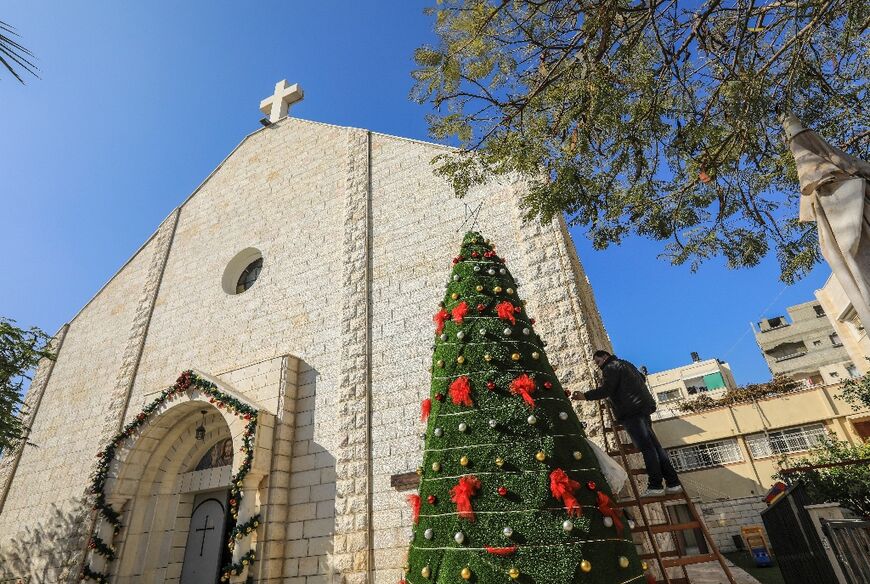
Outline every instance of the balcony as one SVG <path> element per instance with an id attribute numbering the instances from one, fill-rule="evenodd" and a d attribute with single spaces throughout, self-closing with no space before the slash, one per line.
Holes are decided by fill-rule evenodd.
<path id="1" fill-rule="evenodd" d="M 801 357 L 806 355 L 808 351 L 802 351 L 780 356 L 774 358 L 774 361 L 778 363 L 784 361 Z"/>

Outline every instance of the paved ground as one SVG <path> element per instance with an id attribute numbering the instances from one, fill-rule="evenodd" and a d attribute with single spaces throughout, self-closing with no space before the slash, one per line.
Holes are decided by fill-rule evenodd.
<path id="1" fill-rule="evenodd" d="M 706 563 L 698 564 L 687 566 L 687 570 L 691 584 L 730 584 L 718 562 L 708 562 Z M 729 560 L 726 561 L 737 584 L 760 584 L 759 581 L 734 564 Z"/>

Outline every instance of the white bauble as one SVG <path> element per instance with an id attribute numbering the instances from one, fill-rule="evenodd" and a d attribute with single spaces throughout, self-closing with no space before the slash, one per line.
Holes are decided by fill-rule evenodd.
<path id="1" fill-rule="evenodd" d="M 458 426 L 458 430 L 461 432 L 466 432 L 466 431 L 468 427 L 466 423 L 465 422 L 461 422 Z"/>
<path id="2" fill-rule="evenodd" d="M 513 530 L 511 527 L 507 526 L 503 528 L 503 535 L 506 537 L 511 537 L 513 534 Z"/>
<path id="3" fill-rule="evenodd" d="M 434 535 L 434 533 L 433 529 L 429 528 L 424 531 L 424 538 L 428 540 L 432 539 Z"/>
<path id="4" fill-rule="evenodd" d="M 457 544 L 461 544 L 465 541 L 465 537 L 464 533 L 460 531 L 461 532 L 457 532 L 454 536 L 454 540 L 455 540 Z"/>
<path id="5" fill-rule="evenodd" d="M 560 420 L 564 421 L 568 419 L 568 413 L 563 411 L 564 412 L 560 412 L 559 415 Z"/>
<path id="6" fill-rule="evenodd" d="M 562 527 L 564 531 L 569 532 L 573 530 L 574 526 L 573 522 L 570 520 L 566 520 L 562 522 Z"/>
<path id="7" fill-rule="evenodd" d="M 537 423 L 537 419 L 534 415 L 530 415 L 529 417 L 528 415 L 527 422 L 528 424 L 533 425 Z"/>

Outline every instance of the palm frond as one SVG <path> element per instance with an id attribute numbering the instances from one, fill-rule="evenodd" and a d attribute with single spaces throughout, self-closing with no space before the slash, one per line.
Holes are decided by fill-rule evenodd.
<path id="1" fill-rule="evenodd" d="M 35 57 L 33 53 L 13 38 L 20 36 L 11 25 L 0 20 L 0 64 L 14 76 L 20 83 L 24 84 L 25 82 L 20 72 L 25 72 L 39 78 L 37 73 L 38 68 L 33 61 Z"/>

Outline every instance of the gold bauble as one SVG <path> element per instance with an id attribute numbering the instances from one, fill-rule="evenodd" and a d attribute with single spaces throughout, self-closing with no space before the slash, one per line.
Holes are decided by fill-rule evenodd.
<path id="1" fill-rule="evenodd" d="M 642 561 L 641 564 L 642 570 L 646 571 L 648 569 L 648 565 L 646 561 Z"/>
<path id="2" fill-rule="evenodd" d="M 514 353 L 511 355 L 511 359 L 514 361 L 518 361 L 521 359 L 521 355 L 518 353 Z"/>
<path id="3" fill-rule="evenodd" d="M 242 563 L 243 566 L 247 566 L 248 564 L 248 560 L 243 558 Z"/>
<path id="4" fill-rule="evenodd" d="M 451 298 L 454 300 L 457 300 L 459 298 L 459 294 L 454 292 L 454 293 L 451 294 Z"/>
<path id="5" fill-rule="evenodd" d="M 437 367 L 442 368 L 444 367 L 444 361 L 439 359 L 436 363 Z"/>
<path id="6" fill-rule="evenodd" d="M 431 467 L 434 472 L 439 472 L 441 468 L 441 466 L 439 462 L 433 462 Z"/>
<path id="7" fill-rule="evenodd" d="M 624 556 L 620 556 L 618 560 L 618 564 L 620 568 L 624 569 L 629 567 L 630 563 L 629 559 L 628 558 Z"/>
<path id="8" fill-rule="evenodd" d="M 501 457 L 497 457 L 495 460 L 495 462 L 496 466 L 501 467 L 503 466 L 505 462 L 503 458 Z"/>
<path id="9" fill-rule="evenodd" d="M 581 460 L 583 455 L 582 454 L 580 451 L 574 451 L 573 454 L 573 458 L 576 460 Z"/>
<path id="10" fill-rule="evenodd" d="M 490 354 L 486 354 L 485 353 L 484 358 L 486 362 L 490 362 L 492 360 L 492 356 Z"/>
<path id="11" fill-rule="evenodd" d="M 424 566 L 421 570 L 421 576 L 428 579 L 431 575 L 431 570 L 429 566 Z"/>
<path id="12" fill-rule="evenodd" d="M 508 572 L 508 574 L 510 578 L 515 579 L 519 578 L 520 574 L 520 570 L 519 569 L 515 567 L 511 567 Z"/>
<path id="13" fill-rule="evenodd" d="M 477 285 L 475 289 L 476 289 L 477 292 L 482 292 L 484 289 L 485 288 L 481 285 Z"/>
<path id="14" fill-rule="evenodd" d="M 501 293 L 502 292 L 502 288 L 500 286 L 496 286 L 493 288 L 493 292 L 497 294 Z"/>
<path id="15" fill-rule="evenodd" d="M 461 570 L 460 575 L 464 580 L 468 580 L 472 577 L 472 573 L 470 569 L 471 568 L 465 567 Z"/>
<path id="16" fill-rule="evenodd" d="M 535 456 L 536 460 L 540 461 L 541 462 L 545 461 L 547 457 L 545 452 L 543 451 L 538 451 Z"/>
<path id="17" fill-rule="evenodd" d="M 508 295 L 512 295 L 514 294 L 514 290 L 512 288 L 508 288 L 506 291 L 506 292 Z"/>
<path id="18" fill-rule="evenodd" d="M 458 356 L 456 361 L 457 361 L 458 364 L 462 364 L 466 361 L 465 360 L 464 356 L 460 355 L 461 356 Z"/>
<path id="19" fill-rule="evenodd" d="M 540 353 L 536 351 L 531 354 L 531 357 L 536 360 L 540 358 Z"/>
<path id="20" fill-rule="evenodd" d="M 592 567 L 591 563 L 587 560 L 582 560 L 581 564 L 580 565 L 582 571 L 586 573 L 590 572 L 592 568 Z"/>
<path id="21" fill-rule="evenodd" d="M 423 472 L 423 467 L 418 467 L 416 472 L 418 476 L 422 476 Z"/>
<path id="22" fill-rule="evenodd" d="M 460 465 L 464 467 L 468 465 L 470 461 L 469 461 L 468 457 L 463 455 L 460 459 Z"/>

